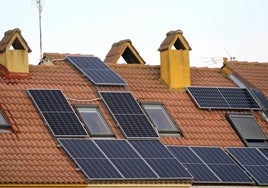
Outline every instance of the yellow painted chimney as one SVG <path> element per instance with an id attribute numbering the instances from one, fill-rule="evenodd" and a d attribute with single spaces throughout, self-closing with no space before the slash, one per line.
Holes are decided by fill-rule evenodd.
<path id="1" fill-rule="evenodd" d="M 191 48 L 186 40 L 183 35 L 183 33 L 180 29 L 175 31 L 171 31 L 166 34 L 166 37 L 160 46 L 158 50 L 159 52 L 160 50 L 160 58 L 161 64 L 160 68 L 161 74 L 161 79 L 168 85 L 169 89 L 182 89 L 186 87 L 191 85 L 190 76 L 190 71 L 189 52 Z"/>
<path id="2" fill-rule="evenodd" d="M 29 71 L 28 54 L 31 50 L 22 36 L 21 33 L 20 29 L 16 28 L 16 29 L 6 31 L 4 36 L 0 42 L 0 74 L 6 76 L 14 75 L 15 76 L 19 76 L 28 75 Z"/>

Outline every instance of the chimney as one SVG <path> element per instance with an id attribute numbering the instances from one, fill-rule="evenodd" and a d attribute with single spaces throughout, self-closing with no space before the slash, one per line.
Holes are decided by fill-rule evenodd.
<path id="1" fill-rule="evenodd" d="M 118 60 L 122 57 L 128 65 L 129 64 L 145 64 L 145 62 L 139 54 L 138 52 L 133 45 L 131 41 L 132 40 L 126 39 L 125 40 L 121 40 L 118 42 L 113 44 L 104 61 L 105 63 L 109 63 L 118 64 Z"/>
<path id="2" fill-rule="evenodd" d="M 28 76 L 29 70 L 28 55 L 31 51 L 31 50 L 22 36 L 21 33 L 20 29 L 16 28 L 16 29 L 6 31 L 4 35 L 4 36 L 0 42 L 0 74 L 1 76 L 10 77 L 21 77 Z"/>
<path id="3" fill-rule="evenodd" d="M 171 31 L 166 34 L 166 37 L 160 46 L 158 50 L 159 52 L 160 50 L 160 63 L 161 79 L 168 85 L 169 89 L 182 89 L 186 87 L 191 85 L 190 76 L 189 52 L 191 48 L 186 40 L 183 35 L 183 33 L 180 29 L 175 31 Z"/>

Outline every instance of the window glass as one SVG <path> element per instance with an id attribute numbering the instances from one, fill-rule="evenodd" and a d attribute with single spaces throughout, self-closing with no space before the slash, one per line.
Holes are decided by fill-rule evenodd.
<path id="1" fill-rule="evenodd" d="M 143 106 L 151 120 L 157 128 L 160 134 L 161 133 L 176 133 L 178 132 L 178 128 L 177 127 L 168 114 L 162 104 L 143 104 Z"/>
<path id="2" fill-rule="evenodd" d="M 1 110 L 0 113 L 0 133 L 5 133 L 10 132 L 9 128 L 10 130 L 10 125 L 9 124 L 5 118 Z"/>
<path id="3" fill-rule="evenodd" d="M 90 135 L 95 136 L 102 136 L 106 135 L 111 136 L 113 135 L 107 123 L 102 116 L 97 107 L 78 107 L 77 109 L 80 115 L 80 116 L 90 132 Z"/>

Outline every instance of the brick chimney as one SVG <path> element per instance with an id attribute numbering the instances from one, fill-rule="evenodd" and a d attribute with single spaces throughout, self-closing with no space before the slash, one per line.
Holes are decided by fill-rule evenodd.
<path id="1" fill-rule="evenodd" d="M 28 76 L 29 70 L 28 55 L 31 51 L 31 50 L 22 36 L 21 33 L 20 29 L 16 28 L 16 29 L 6 31 L 4 35 L 4 36 L 0 42 L 0 74 L 1 76 L 10 77 L 15 77 Z"/>
<path id="2" fill-rule="evenodd" d="M 191 85 L 190 76 L 190 71 L 189 52 L 191 48 L 186 40 L 183 35 L 183 33 L 180 29 L 175 31 L 171 31 L 166 34 L 166 37 L 160 46 L 158 50 L 159 52 L 160 50 L 160 61 L 161 79 L 168 85 L 169 89 L 182 89 L 186 87 Z"/>

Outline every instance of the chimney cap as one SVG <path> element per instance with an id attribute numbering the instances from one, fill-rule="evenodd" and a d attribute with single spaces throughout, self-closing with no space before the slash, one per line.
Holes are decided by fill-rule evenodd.
<path id="1" fill-rule="evenodd" d="M 125 40 L 121 40 L 117 42 L 113 43 L 112 47 L 120 46 L 121 45 L 125 43 L 130 43 L 131 44 L 132 43 L 130 39 L 123 39 Z"/>
<path id="2" fill-rule="evenodd" d="M 173 44 L 176 49 L 191 50 L 191 48 L 188 42 L 183 35 L 183 34 L 182 30 L 178 29 L 180 30 L 173 30 L 166 33 L 166 37 L 163 41 L 158 49 L 159 52 L 164 51 L 170 49 Z"/>
<path id="3" fill-rule="evenodd" d="M 166 33 L 166 36 L 174 35 L 179 34 L 183 34 L 182 30 L 178 29 L 179 30 L 174 30 L 176 31 L 172 30 Z"/>
<path id="4" fill-rule="evenodd" d="M 4 33 L 4 37 L 0 40 L 0 53 L 6 50 L 8 43 L 13 39 L 14 41 L 13 37 L 16 33 L 18 33 L 16 34 L 20 36 L 18 36 L 25 45 L 27 47 L 28 53 L 32 52 L 32 51 L 25 40 L 21 34 L 21 30 L 18 28 L 14 28 L 16 29 L 9 30 Z"/>

